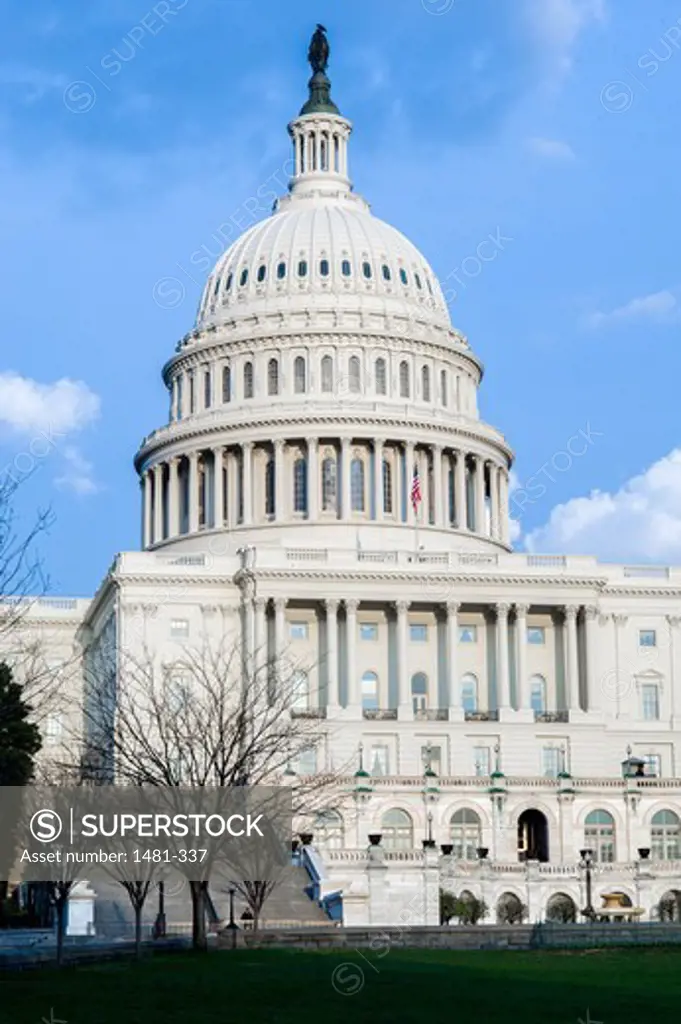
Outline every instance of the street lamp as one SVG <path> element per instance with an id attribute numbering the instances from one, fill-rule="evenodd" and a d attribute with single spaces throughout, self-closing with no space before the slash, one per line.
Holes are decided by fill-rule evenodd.
<path id="1" fill-rule="evenodd" d="M 166 934 L 165 896 L 165 882 L 162 880 L 158 882 L 158 910 L 154 926 L 154 934 L 155 938 L 164 938 Z"/>
<path id="2" fill-rule="evenodd" d="M 583 916 L 593 922 L 595 919 L 595 913 L 592 901 L 592 877 L 593 851 L 589 849 L 582 849 L 580 852 L 580 866 L 585 872 L 586 894 L 586 905 L 582 912 Z"/>
<path id="3" fill-rule="evenodd" d="M 238 926 L 236 923 L 234 913 L 234 899 L 236 891 L 235 887 L 230 887 L 228 891 L 230 903 L 229 912 L 229 921 L 225 929 L 230 932 L 232 939 L 232 948 L 236 947 L 236 933 L 238 930 Z"/>

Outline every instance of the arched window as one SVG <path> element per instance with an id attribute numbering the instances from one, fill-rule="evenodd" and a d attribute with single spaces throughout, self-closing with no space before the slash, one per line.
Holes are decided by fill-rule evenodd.
<path id="1" fill-rule="evenodd" d="M 279 391 L 279 366 L 277 358 L 271 358 L 268 363 L 268 395 L 278 395 Z"/>
<path id="2" fill-rule="evenodd" d="M 377 395 L 386 395 L 387 391 L 386 362 L 383 357 L 376 358 L 375 367 L 375 389 Z"/>
<path id="3" fill-rule="evenodd" d="M 233 281 L 233 273 L 230 271 L 227 277 L 225 287 L 225 291 L 228 292 L 230 291 Z"/>
<path id="4" fill-rule="evenodd" d="M 248 268 L 243 268 L 241 272 L 239 283 L 242 287 L 246 285 L 248 281 Z"/>
<path id="5" fill-rule="evenodd" d="M 465 713 L 475 713 L 478 709 L 478 682 L 475 675 L 468 673 L 463 676 L 461 682 L 461 705 Z"/>
<path id="6" fill-rule="evenodd" d="M 282 281 L 286 275 L 286 264 L 284 261 L 280 261 L 277 266 L 277 278 Z"/>
<path id="7" fill-rule="evenodd" d="M 293 479 L 294 487 L 294 511 L 298 513 L 307 513 L 307 464 L 306 460 L 303 456 L 299 456 L 294 463 L 294 475 Z"/>
<path id="8" fill-rule="evenodd" d="M 419 274 L 415 271 L 414 276 L 415 281 L 417 288 L 417 289 L 421 290 L 422 288 L 421 280 Z"/>
<path id="9" fill-rule="evenodd" d="M 477 813 L 471 809 L 465 808 L 454 813 L 450 820 L 450 840 L 453 846 L 452 855 L 455 859 L 474 862 L 478 859 L 477 850 L 482 844 L 481 822 Z"/>
<path id="10" fill-rule="evenodd" d="M 386 264 L 382 264 L 382 273 L 384 281 L 391 281 L 391 274 L 390 267 Z"/>
<path id="11" fill-rule="evenodd" d="M 532 675 L 530 682 L 530 696 L 531 708 L 536 714 L 546 712 L 546 682 L 543 676 L 539 675 Z"/>
<path id="12" fill-rule="evenodd" d="M 269 456 L 265 468 L 265 514 L 269 517 L 273 516 L 275 512 L 275 461 L 273 456 Z"/>
<path id="13" fill-rule="evenodd" d="M 337 469 L 335 457 L 327 457 L 322 461 L 322 510 L 336 512 L 337 508 Z"/>
<path id="14" fill-rule="evenodd" d="M 244 398 L 248 399 L 253 398 L 254 392 L 254 379 L 253 364 L 251 361 L 247 361 L 244 365 L 243 375 L 244 389 Z"/>
<path id="15" fill-rule="evenodd" d="M 340 850 L 344 848 L 344 826 L 343 819 L 339 812 L 331 810 L 319 811 L 314 821 L 313 828 L 315 844 L 327 850 Z"/>
<path id="16" fill-rule="evenodd" d="M 360 373 L 360 359 L 356 356 L 352 356 L 349 361 L 349 389 L 350 393 L 359 393 L 361 384 Z"/>
<path id="17" fill-rule="evenodd" d="M 383 816 L 381 822 L 382 844 L 387 851 L 404 851 L 413 849 L 414 838 L 413 833 L 413 822 L 411 816 L 405 811 L 401 809 L 393 809 L 386 812 Z"/>
<path id="18" fill-rule="evenodd" d="M 333 393 L 333 360 L 331 356 L 326 355 L 322 358 L 321 367 L 321 376 L 322 392 L 327 393 Z"/>
<path id="19" fill-rule="evenodd" d="M 183 396 L 184 392 L 183 387 L 183 376 L 181 375 L 176 378 L 176 398 L 177 420 L 181 419 L 183 414 Z"/>
<path id="20" fill-rule="evenodd" d="M 585 821 L 585 835 L 584 844 L 586 848 L 591 850 L 595 861 L 601 863 L 609 863 L 615 861 L 615 824 L 613 816 L 605 810 L 597 810 L 588 814 Z"/>
<path id="21" fill-rule="evenodd" d="M 680 855 L 681 822 L 677 814 L 670 810 L 661 810 L 654 815 L 651 822 L 651 854 L 653 860 L 678 860 Z"/>
<path id="22" fill-rule="evenodd" d="M 196 412 L 196 381 L 194 372 L 190 372 L 189 377 L 189 409 L 191 415 Z"/>
<path id="23" fill-rule="evenodd" d="M 385 515 L 393 515 L 393 490 L 392 467 L 388 459 L 384 459 L 382 467 L 383 503 L 383 510 Z"/>
<path id="24" fill-rule="evenodd" d="M 257 274 L 257 281 L 260 283 L 264 282 L 266 275 L 266 264 L 261 264 L 258 269 Z"/>
<path id="25" fill-rule="evenodd" d="M 421 373 L 422 396 L 423 402 L 430 402 L 431 398 L 430 377 L 430 371 L 427 366 L 423 366 Z"/>
<path id="26" fill-rule="evenodd" d="M 364 464 L 361 458 L 357 457 L 351 461 L 351 503 L 352 511 L 357 512 L 364 512 L 365 508 L 365 477 Z"/>
<path id="27" fill-rule="evenodd" d="M 320 259 L 319 270 L 321 277 L 328 277 L 330 268 L 329 265 L 329 261 L 326 259 Z"/>
<path id="28" fill-rule="evenodd" d="M 227 403 L 231 401 L 231 370 L 229 365 L 224 365 L 222 373 L 222 399 L 223 403 Z"/>
<path id="29" fill-rule="evenodd" d="M 217 295 L 219 290 L 220 284 L 220 276 L 216 277 L 213 292 L 214 299 Z"/>
<path id="30" fill-rule="evenodd" d="M 428 684 L 427 677 L 424 672 L 419 672 L 412 675 L 411 682 L 411 688 L 412 702 L 414 713 L 426 710 L 428 701 Z"/>
<path id="31" fill-rule="evenodd" d="M 294 389 L 295 393 L 305 393 L 306 389 L 306 366 L 304 357 L 298 355 L 294 362 Z"/>
<path id="32" fill-rule="evenodd" d="M 399 371 L 399 375 L 400 397 L 405 398 L 410 398 L 410 381 L 409 366 L 407 361 L 403 360 L 400 364 Z"/>
<path id="33" fill-rule="evenodd" d="M 371 264 L 367 261 L 362 262 L 362 268 L 363 276 L 367 279 L 371 279 L 372 275 L 372 269 Z"/>
<path id="34" fill-rule="evenodd" d="M 408 283 L 408 277 L 405 268 L 401 267 L 399 271 L 400 280 L 405 287 Z"/>
<path id="35" fill-rule="evenodd" d="M 379 708 L 378 699 L 378 677 L 376 673 L 371 671 L 366 671 L 362 677 L 361 683 L 362 701 L 362 708 L 368 710 L 373 710 Z"/>
<path id="36" fill-rule="evenodd" d="M 351 264 L 349 260 L 344 259 L 341 264 L 341 272 L 344 277 L 350 277 L 352 272 Z"/>
<path id="37" fill-rule="evenodd" d="M 308 267 L 307 261 L 303 259 L 298 262 L 298 275 L 301 279 L 307 277 Z"/>
<path id="38" fill-rule="evenodd" d="M 209 409 L 212 404 L 212 377 L 210 369 L 204 372 L 204 408 Z"/>
<path id="39" fill-rule="evenodd" d="M 443 369 L 440 374 L 440 399 L 442 407 L 447 407 L 448 403 L 447 373 L 447 371 Z"/>
<path id="40" fill-rule="evenodd" d="M 292 697 L 291 706 L 296 709 L 304 709 L 308 707 L 309 701 L 309 678 L 307 672 L 299 669 L 295 674 L 292 681 Z"/>

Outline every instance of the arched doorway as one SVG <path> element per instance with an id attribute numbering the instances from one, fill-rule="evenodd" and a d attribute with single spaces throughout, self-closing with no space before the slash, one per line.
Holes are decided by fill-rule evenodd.
<path id="1" fill-rule="evenodd" d="M 547 819 L 543 813 L 536 809 L 528 809 L 521 814 L 518 819 L 517 841 L 518 857 L 520 861 L 533 860 L 544 862 L 549 862 L 549 832 Z"/>
<path id="2" fill-rule="evenodd" d="M 677 890 L 667 890 L 660 899 L 657 908 L 657 915 L 660 921 L 667 922 L 677 922 L 681 921 L 681 891 Z"/>
<path id="3" fill-rule="evenodd" d="M 546 910 L 546 920 L 558 923 L 574 923 L 577 918 L 577 908 L 572 897 L 564 893 L 556 893 L 550 897 L 547 903 Z"/>

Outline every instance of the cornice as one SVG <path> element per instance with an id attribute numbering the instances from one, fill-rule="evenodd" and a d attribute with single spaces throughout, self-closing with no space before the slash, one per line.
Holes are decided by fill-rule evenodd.
<path id="1" fill-rule="evenodd" d="M 681 587 L 676 586 L 672 586 L 665 588 L 659 586 L 631 587 L 625 586 L 621 587 L 616 584 L 609 582 L 602 592 L 602 597 L 650 597 L 681 598 Z"/>

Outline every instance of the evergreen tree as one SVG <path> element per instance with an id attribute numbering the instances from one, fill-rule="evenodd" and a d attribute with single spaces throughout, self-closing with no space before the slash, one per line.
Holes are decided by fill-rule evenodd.
<path id="1" fill-rule="evenodd" d="M 32 709 L 24 702 L 21 685 L 13 680 L 11 669 L 4 663 L 0 663 L 0 786 L 23 786 L 32 781 L 35 757 L 41 746 L 41 739 L 38 727 L 28 719 Z"/>

